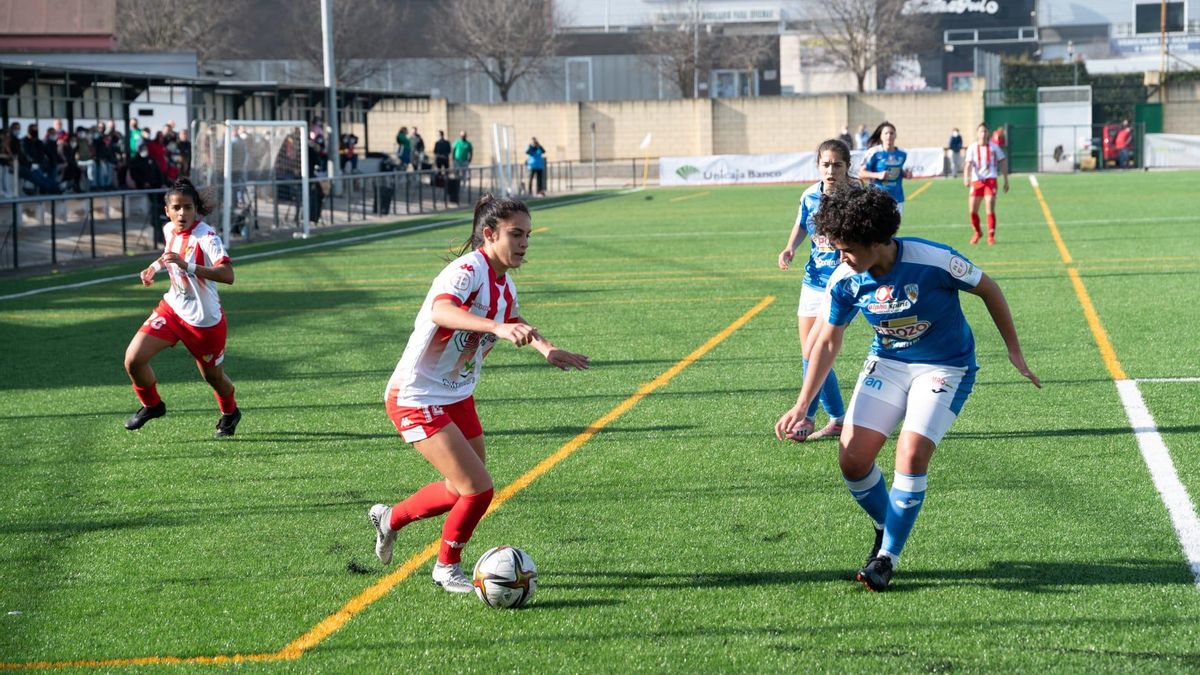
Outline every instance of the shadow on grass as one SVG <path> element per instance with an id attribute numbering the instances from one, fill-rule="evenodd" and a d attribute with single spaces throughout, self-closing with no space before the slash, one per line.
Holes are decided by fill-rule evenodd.
<path id="1" fill-rule="evenodd" d="M 1194 580 L 1183 562 L 1136 559 L 1102 561 L 990 561 L 985 568 L 973 569 L 899 569 L 887 594 L 911 592 L 923 589 L 959 586 L 975 586 L 1005 591 L 1044 593 L 1066 593 L 1079 586 L 1105 586 L 1193 584 Z M 668 574 L 635 571 L 611 572 L 556 570 L 555 577 L 563 580 L 562 586 L 574 588 L 724 588 L 821 583 L 852 579 L 853 569 L 817 570 Z"/>
<path id="2" fill-rule="evenodd" d="M 1125 426 L 1118 427 L 1051 429 L 1030 429 L 990 432 L 975 432 L 959 433 L 951 432 L 947 434 L 947 439 L 981 439 L 985 440 L 1000 439 L 1093 436 L 1108 436 L 1121 435 L 1152 430 Z M 1159 433 L 1164 434 L 1174 433 L 1189 434 L 1200 432 L 1200 425 L 1179 425 L 1175 426 L 1165 425 L 1156 428 Z"/>

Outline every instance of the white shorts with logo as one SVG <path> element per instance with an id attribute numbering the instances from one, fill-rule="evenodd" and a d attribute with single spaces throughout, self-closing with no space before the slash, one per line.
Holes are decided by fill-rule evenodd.
<path id="1" fill-rule="evenodd" d="M 829 303 L 828 291 L 814 288 L 803 284 L 797 312 L 799 317 L 828 317 Z"/>
<path id="2" fill-rule="evenodd" d="M 868 428 L 889 436 L 903 418 L 902 431 L 916 432 L 938 444 L 955 420 L 971 391 L 975 380 L 975 369 L 929 364 L 911 364 L 872 356 L 867 359 L 857 381 L 844 423 Z"/>

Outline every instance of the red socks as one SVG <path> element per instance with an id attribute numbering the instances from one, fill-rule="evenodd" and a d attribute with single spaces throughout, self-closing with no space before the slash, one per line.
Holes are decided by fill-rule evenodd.
<path id="1" fill-rule="evenodd" d="M 136 395 L 143 406 L 148 407 L 152 407 L 157 405 L 161 402 L 161 398 L 158 393 L 156 387 L 156 383 L 153 383 L 147 387 L 140 387 L 135 384 L 132 385 Z"/>
<path id="2" fill-rule="evenodd" d="M 236 402 L 234 396 L 234 390 L 231 390 L 228 396 L 220 396 L 214 389 L 214 396 L 218 403 L 219 409 L 222 414 L 232 414 L 237 408 Z"/>
<path id="3" fill-rule="evenodd" d="M 443 539 L 438 556 L 439 562 L 443 564 L 456 564 L 460 562 L 462 548 L 469 540 L 475 528 L 487 511 L 493 497 L 494 489 L 489 489 L 483 492 L 471 495 L 461 495 L 450 511 L 443 526 L 442 535 Z"/>
<path id="4" fill-rule="evenodd" d="M 996 217 L 994 213 L 989 213 L 987 216 L 987 226 L 989 235 L 994 237 L 996 226 Z M 976 214 L 972 220 L 977 232 L 979 230 L 978 217 Z"/>
<path id="5" fill-rule="evenodd" d="M 978 213 L 970 213 L 970 220 L 973 228 L 976 234 L 981 234 L 980 223 L 980 217 Z M 989 216 L 989 222 L 994 221 L 994 216 Z"/>
<path id="6" fill-rule="evenodd" d="M 397 530 L 416 520 L 442 514 L 451 509 L 459 499 L 458 495 L 451 492 L 446 488 L 444 481 L 437 481 L 423 487 L 402 502 L 395 504 L 392 510 L 389 525 L 390 529 Z"/>

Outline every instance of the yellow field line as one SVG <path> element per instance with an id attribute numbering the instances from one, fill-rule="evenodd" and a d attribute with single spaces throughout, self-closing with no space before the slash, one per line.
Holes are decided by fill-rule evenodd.
<path id="1" fill-rule="evenodd" d="M 703 196 L 709 195 L 711 193 L 708 191 L 704 191 L 702 192 L 696 193 L 674 197 L 668 200 L 672 202 L 676 202 Z"/>
<path id="2" fill-rule="evenodd" d="M 1127 376 L 1117 358 L 1115 350 L 1092 302 L 1080 275 L 1075 267 L 1068 267 L 1067 272 L 1106 368 L 1115 382 L 1125 380 Z M 1035 178 L 1031 176 L 1031 183 L 1053 237 L 1057 245 L 1064 264 L 1072 265 L 1072 257 L 1062 239 L 1048 205 Z"/>
<path id="3" fill-rule="evenodd" d="M 532 230 L 530 234 L 534 234 L 543 233 L 549 231 L 550 227 L 539 227 Z"/>
<path id="4" fill-rule="evenodd" d="M 1072 265 L 1072 257 L 1063 240 L 1045 199 L 1036 180 L 1031 180 L 1034 191 L 1061 257 L 1064 264 Z"/>
<path id="5" fill-rule="evenodd" d="M 914 199 L 931 187 L 935 182 L 931 181 L 923 185 L 915 191 L 910 195 L 906 195 L 906 201 Z"/>
<path id="6" fill-rule="evenodd" d="M 774 296 L 767 296 L 736 320 L 683 359 L 650 382 L 641 386 L 636 393 L 623 401 L 530 470 L 497 493 L 487 513 L 493 512 L 592 438 L 596 433 L 628 411 L 649 394 L 666 384 L 683 370 L 719 344 L 775 300 Z M 334 632 L 397 584 L 404 580 L 436 554 L 440 544 L 439 540 L 432 543 L 407 561 L 397 570 L 349 601 L 343 607 L 279 652 L 280 658 L 297 658 Z"/>
<path id="7" fill-rule="evenodd" d="M 73 667 L 98 667 L 115 668 L 139 665 L 194 664 L 227 664 L 254 661 L 295 660 L 340 629 L 354 617 L 406 579 L 436 555 L 440 545 L 440 539 L 433 542 L 404 562 L 400 567 L 360 593 L 305 633 L 278 652 L 268 653 L 181 657 L 166 656 L 119 659 L 16 663 L 0 663 L 0 669 L 39 669 Z M 732 323 L 698 348 L 638 390 L 534 467 L 497 493 L 487 513 L 491 513 L 590 440 L 595 434 L 627 412 L 652 392 L 665 385 L 686 368 L 726 339 L 774 301 L 775 296 L 767 296 Z"/>

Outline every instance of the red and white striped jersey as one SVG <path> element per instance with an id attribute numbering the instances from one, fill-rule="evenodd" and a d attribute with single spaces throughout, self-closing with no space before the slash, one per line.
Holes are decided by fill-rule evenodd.
<path id="1" fill-rule="evenodd" d="M 507 273 L 498 278 L 482 252 L 476 250 L 453 261 L 437 276 L 414 322 L 414 330 L 387 386 L 385 397 L 401 407 L 415 407 L 455 403 L 471 396 L 480 376 L 483 361 L 497 340 L 496 335 L 448 329 L 438 326 L 430 319 L 435 300 L 450 299 L 470 313 L 506 323 L 519 316 L 515 285 Z"/>
<path id="2" fill-rule="evenodd" d="M 974 173 L 974 180 L 980 181 L 999 177 L 998 162 L 1007 158 L 1004 152 L 994 141 L 982 145 L 976 142 L 967 147 L 966 160 L 971 163 Z"/>
<path id="3" fill-rule="evenodd" d="M 170 288 L 162 297 L 181 319 L 190 325 L 202 328 L 217 325 L 223 316 L 216 281 L 198 277 L 175 265 L 165 265 L 170 278 Z M 176 232 L 172 223 L 164 224 L 165 252 L 175 252 L 186 262 L 193 262 L 199 266 L 214 266 L 230 260 L 219 235 L 205 222 L 197 220 L 192 226 L 181 232 Z"/>

